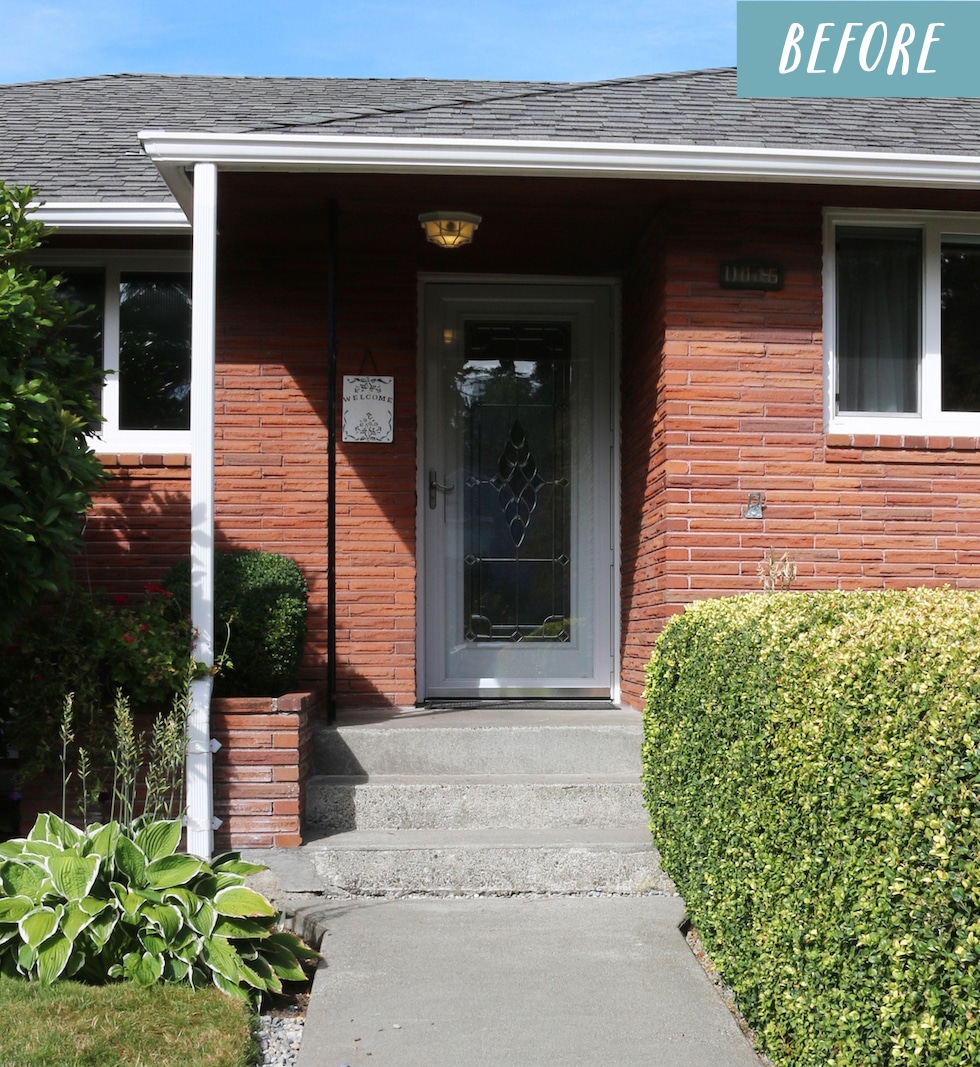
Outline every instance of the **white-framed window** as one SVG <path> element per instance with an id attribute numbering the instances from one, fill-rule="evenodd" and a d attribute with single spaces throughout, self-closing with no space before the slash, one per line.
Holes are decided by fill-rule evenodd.
<path id="1" fill-rule="evenodd" d="M 825 212 L 824 277 L 825 425 L 827 430 L 887 434 L 980 435 L 980 215 L 842 210 Z"/>
<path id="2" fill-rule="evenodd" d="M 102 425 L 92 434 L 91 443 L 96 450 L 119 452 L 186 452 L 190 450 L 191 296 L 190 256 L 182 253 L 150 252 L 83 252 L 47 253 L 39 265 L 63 278 L 61 290 L 92 309 L 72 327 L 76 344 L 108 372 L 101 400 Z"/>

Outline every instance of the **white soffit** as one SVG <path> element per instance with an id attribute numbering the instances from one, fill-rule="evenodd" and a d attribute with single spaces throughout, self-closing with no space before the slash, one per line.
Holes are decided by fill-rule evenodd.
<path id="1" fill-rule="evenodd" d="M 179 200 L 189 208 L 186 169 L 198 162 L 215 162 L 220 170 L 262 170 L 539 176 L 665 178 L 888 186 L 980 188 L 980 157 L 972 156 L 749 147 L 447 138 L 416 138 L 265 134 L 225 134 L 147 130 L 139 138 Z"/>
<path id="2" fill-rule="evenodd" d="M 127 232 L 162 233 L 191 230 L 188 218 L 179 204 L 170 202 L 45 202 L 34 208 L 33 217 L 62 231 L 103 233 L 110 232 Z"/>

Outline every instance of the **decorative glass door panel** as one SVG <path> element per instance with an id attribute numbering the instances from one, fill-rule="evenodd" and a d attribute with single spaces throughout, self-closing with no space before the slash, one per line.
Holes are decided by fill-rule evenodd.
<path id="1" fill-rule="evenodd" d="M 609 694 L 611 682 L 610 595 L 611 538 L 608 533 L 610 471 L 593 463 L 604 435 L 610 455 L 608 293 L 604 288 L 451 285 L 433 284 L 426 288 L 426 434 L 424 522 L 426 569 L 423 628 L 426 651 L 426 696 Z"/>

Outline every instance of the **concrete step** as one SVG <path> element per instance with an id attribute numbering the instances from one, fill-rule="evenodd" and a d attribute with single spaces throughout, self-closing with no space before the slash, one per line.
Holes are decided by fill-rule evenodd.
<path id="1" fill-rule="evenodd" d="M 361 895 L 408 893 L 454 894 L 575 893 L 603 892 L 620 894 L 676 891 L 660 866 L 660 858 L 645 827 L 633 830 L 584 827 L 559 830 L 359 830 L 313 839 L 303 846 L 308 877 L 322 889 Z"/>
<path id="2" fill-rule="evenodd" d="M 640 778 L 641 715 L 628 709 L 537 709 L 518 712 L 483 708 L 447 712 L 415 711 L 346 713 L 336 726 L 320 725 L 314 736 L 314 767 L 317 774 L 349 775 L 530 774 L 630 774 Z"/>
<path id="3" fill-rule="evenodd" d="M 424 775 L 320 776 L 310 779 L 307 786 L 307 825 L 312 830 L 330 831 L 362 829 L 443 829 L 595 827 L 642 826 L 647 822 L 640 784 L 636 775 Z"/>

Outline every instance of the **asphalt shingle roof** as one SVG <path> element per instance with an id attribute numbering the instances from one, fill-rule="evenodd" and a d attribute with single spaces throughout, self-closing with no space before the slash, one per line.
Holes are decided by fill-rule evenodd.
<path id="1" fill-rule="evenodd" d="M 450 137 L 783 148 L 839 149 L 967 155 L 980 154 L 980 99 L 935 100 L 745 99 L 736 97 L 735 70 L 723 69 L 578 84 L 408 79 L 250 78 L 127 74 L 0 86 L 0 179 L 38 187 L 46 200 L 171 200 L 169 190 L 136 139 L 139 130 L 293 133 Z"/>

